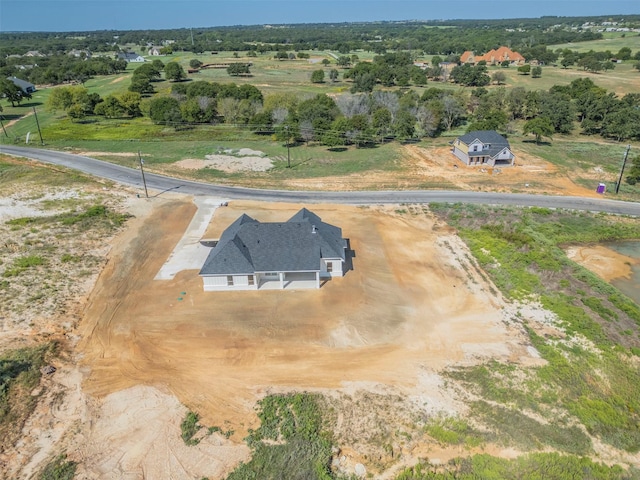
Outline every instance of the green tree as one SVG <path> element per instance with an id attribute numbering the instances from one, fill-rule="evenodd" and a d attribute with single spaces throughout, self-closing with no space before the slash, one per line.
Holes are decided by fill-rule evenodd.
<path id="1" fill-rule="evenodd" d="M 135 92 L 141 94 L 149 94 L 154 92 L 155 90 L 148 77 L 140 75 L 134 75 L 128 88 L 129 92 Z"/>
<path id="2" fill-rule="evenodd" d="M 504 84 L 506 80 L 506 76 L 503 72 L 499 71 L 493 74 L 491 78 L 493 82 L 497 84 L 498 85 Z"/>
<path id="3" fill-rule="evenodd" d="M 324 75 L 325 77 L 324 71 L 320 69 L 321 70 L 314 70 L 311 75 L 311 82 L 314 83 L 324 83 Z"/>
<path id="4" fill-rule="evenodd" d="M 327 67 L 330 63 L 330 61 L 326 58 L 324 58 L 321 62 L 323 66 Z"/>
<path id="5" fill-rule="evenodd" d="M 630 139 L 640 139 L 640 110 L 636 107 L 625 107 L 617 110 L 608 115 L 603 121 L 602 128 L 602 135 L 608 137 L 613 138 L 619 141 Z"/>
<path id="6" fill-rule="evenodd" d="M 554 126 L 554 131 L 558 133 L 567 134 L 572 132 L 575 115 L 575 108 L 572 103 L 570 98 L 566 95 L 558 92 L 549 92 L 541 96 L 540 101 L 540 115 L 548 118 Z"/>
<path id="7" fill-rule="evenodd" d="M 484 65 L 473 66 L 466 64 L 454 67 L 451 71 L 450 78 L 455 82 L 467 86 L 485 86 L 489 84 L 492 78 L 487 73 L 487 67 Z"/>
<path id="8" fill-rule="evenodd" d="M 548 118 L 544 117 L 536 117 L 526 122 L 523 127 L 523 135 L 533 134 L 536 139 L 536 144 L 540 143 L 543 137 L 551 138 L 554 132 L 554 127 L 552 123 Z"/>
<path id="9" fill-rule="evenodd" d="M 410 69 L 410 78 L 412 83 L 417 86 L 423 86 L 427 84 L 426 72 L 419 67 L 413 65 Z"/>
<path id="10" fill-rule="evenodd" d="M 31 98 L 31 95 L 25 93 L 9 79 L 0 79 L 0 97 L 6 97 L 11 103 L 12 107 L 15 107 L 17 103 L 19 105 L 24 98 Z"/>
<path id="11" fill-rule="evenodd" d="M 615 56 L 620 60 L 626 61 L 631 59 L 631 55 L 632 51 L 629 47 L 622 47 Z"/>
<path id="12" fill-rule="evenodd" d="M 529 64 L 524 64 L 526 65 L 519 66 L 517 69 L 518 73 L 521 74 L 525 75 L 529 75 L 531 70 L 531 65 Z"/>
<path id="13" fill-rule="evenodd" d="M 178 123 L 182 121 L 180 106 L 178 100 L 172 97 L 159 97 L 151 99 L 149 110 L 149 115 L 153 122 L 157 124 L 167 124 Z"/>
<path id="14" fill-rule="evenodd" d="M 165 65 L 164 71 L 166 78 L 175 82 L 179 82 L 185 79 L 186 75 L 181 65 L 176 62 L 170 62 Z"/>
<path id="15" fill-rule="evenodd" d="M 250 68 L 248 64 L 242 63 L 231 63 L 227 69 L 227 73 L 232 76 L 246 75 L 250 75 Z"/>
<path id="16" fill-rule="evenodd" d="M 343 68 L 346 68 L 350 66 L 351 64 L 351 59 L 347 56 L 341 56 L 336 60 L 337 65 Z"/>
<path id="17" fill-rule="evenodd" d="M 640 180 L 640 155 L 632 159 L 630 168 L 625 179 L 628 184 L 632 185 L 636 185 Z"/>
<path id="18" fill-rule="evenodd" d="M 132 117 L 138 117 L 142 115 L 140 105 L 142 99 L 140 93 L 136 92 L 125 92 L 118 96 L 119 102 L 121 105 L 125 114 Z"/>
<path id="19" fill-rule="evenodd" d="M 192 69 L 199 69 L 202 65 L 203 63 L 199 60 L 194 58 L 190 60 L 189 65 Z"/>
<path id="20" fill-rule="evenodd" d="M 372 73 L 364 73 L 355 76 L 353 80 L 353 84 L 351 88 L 351 93 L 364 92 L 372 92 L 375 86 L 376 82 L 376 76 Z"/>
<path id="21" fill-rule="evenodd" d="M 540 78 L 542 75 L 542 67 L 538 66 L 534 66 L 531 70 L 531 74 L 532 78 Z"/>
<path id="22" fill-rule="evenodd" d="M 406 110 L 400 110 L 396 116 L 395 120 L 392 125 L 393 131 L 399 139 L 404 140 L 409 139 L 414 137 L 415 133 L 415 128 L 417 120 L 416 117 Z"/>
<path id="23" fill-rule="evenodd" d="M 334 83 L 338 81 L 339 74 L 338 70 L 334 69 L 333 69 L 329 71 L 329 77 L 331 81 L 332 82 Z"/>
<path id="24" fill-rule="evenodd" d="M 390 131 L 390 127 L 392 122 L 392 116 L 390 112 L 387 108 L 383 107 L 378 107 L 373 113 L 371 121 L 371 125 L 373 129 L 376 134 L 381 136 L 388 135 Z"/>
<path id="25" fill-rule="evenodd" d="M 116 96 L 112 95 L 108 95 L 104 100 L 104 101 L 95 106 L 94 112 L 96 115 L 100 115 L 104 116 L 108 118 L 118 118 L 123 115 L 124 109 L 120 101 Z"/>

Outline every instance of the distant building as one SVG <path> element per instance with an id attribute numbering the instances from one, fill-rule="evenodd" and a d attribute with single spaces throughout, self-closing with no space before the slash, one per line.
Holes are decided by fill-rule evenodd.
<path id="1" fill-rule="evenodd" d="M 508 61 L 510 65 L 521 65 L 525 63 L 525 58 L 519 53 L 513 51 L 507 47 L 503 46 L 497 49 L 493 49 L 483 55 L 476 55 L 471 51 L 466 51 L 461 55 L 460 60 L 461 63 L 466 64 L 475 65 L 481 61 L 485 61 L 489 65 L 495 65 L 500 64 L 505 61 Z"/>
<path id="2" fill-rule="evenodd" d="M 148 50 L 148 55 L 153 56 L 158 56 L 162 55 L 161 51 L 161 47 L 153 46 Z"/>
<path id="3" fill-rule="evenodd" d="M 121 52 L 117 54 L 117 58 L 125 60 L 130 63 L 138 63 L 145 62 L 145 61 L 144 57 L 134 52 Z"/>
<path id="4" fill-rule="evenodd" d="M 510 145 L 507 139 L 493 130 L 484 130 L 482 131 L 472 131 L 458 138 L 452 142 L 453 146 L 452 153 L 467 165 L 502 166 L 510 166 L 514 164 L 515 156 L 510 149 Z"/>
<path id="5" fill-rule="evenodd" d="M 8 77 L 7 79 L 11 81 L 19 88 L 25 93 L 28 94 L 35 93 L 36 89 L 35 85 L 27 81 L 18 78 L 14 76 L 15 77 Z"/>
<path id="6" fill-rule="evenodd" d="M 86 59 L 91 58 L 92 55 L 90 51 L 85 49 L 72 49 L 66 54 L 77 58 L 83 58 L 81 57 L 88 58 Z"/>

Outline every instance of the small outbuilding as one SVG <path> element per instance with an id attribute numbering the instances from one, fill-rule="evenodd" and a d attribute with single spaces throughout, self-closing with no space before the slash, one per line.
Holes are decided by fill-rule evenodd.
<path id="1" fill-rule="evenodd" d="M 346 253 L 349 243 L 343 238 L 341 229 L 322 221 L 320 217 L 304 207 L 286 222 L 276 222 L 264 223 L 243 214 L 224 231 L 216 245 L 211 250 L 199 274 L 203 280 L 204 291 L 273 289 L 298 288 L 320 288 L 321 280 L 344 276 Z"/>
<path id="2" fill-rule="evenodd" d="M 21 89 L 23 93 L 28 94 L 35 93 L 36 89 L 35 85 L 27 81 L 18 78 L 14 76 L 6 78 L 9 80 L 16 86 Z"/>
<path id="3" fill-rule="evenodd" d="M 452 142 L 452 153 L 467 165 L 502 166 L 512 166 L 515 160 L 515 156 L 511 150 L 510 145 L 506 138 L 493 130 L 484 130 L 480 131 L 472 131 L 458 138 Z"/>

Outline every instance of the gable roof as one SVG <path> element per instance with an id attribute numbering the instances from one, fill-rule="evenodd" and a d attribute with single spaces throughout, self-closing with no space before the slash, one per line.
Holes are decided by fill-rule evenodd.
<path id="1" fill-rule="evenodd" d="M 471 51 L 464 51 L 460 58 L 460 62 L 463 63 L 467 63 L 470 59 L 470 58 L 474 57 L 474 53 Z"/>
<path id="2" fill-rule="evenodd" d="M 511 49 L 505 46 L 502 46 L 497 49 L 492 49 L 483 55 L 476 55 L 471 51 L 466 51 L 461 55 L 460 60 L 461 63 L 477 63 L 481 61 L 486 61 L 487 63 L 500 62 L 507 60 L 511 62 L 522 62 L 526 60 L 524 58 L 520 53 L 512 51 Z"/>
<path id="3" fill-rule="evenodd" d="M 215 275 L 252 274 L 258 272 L 293 271 L 320 271 L 320 258 L 345 258 L 344 248 L 347 244 L 341 236 L 341 229 L 325 223 L 317 215 L 303 208 L 287 222 L 262 223 L 244 214 L 229 226 L 222 234 L 219 242 L 210 252 L 201 270 L 199 275 Z"/>
<path id="4" fill-rule="evenodd" d="M 477 140 L 484 145 L 489 145 L 489 149 L 476 152 L 469 151 L 468 153 L 469 157 L 476 156 L 484 156 L 488 155 L 492 157 L 503 151 L 506 147 L 510 149 L 510 145 L 506 138 L 499 134 L 494 130 L 482 130 L 480 131 L 472 131 L 459 137 L 458 140 L 467 145 L 470 145 Z"/>
<path id="5" fill-rule="evenodd" d="M 138 54 L 134 52 L 122 52 L 118 53 L 118 59 L 130 60 L 134 60 L 139 58 L 143 58 Z"/>
<path id="6" fill-rule="evenodd" d="M 7 80 L 10 80 L 15 86 L 19 88 L 25 93 L 29 93 L 35 91 L 35 85 L 27 81 L 18 78 L 14 76 L 10 77 L 7 77 Z"/>

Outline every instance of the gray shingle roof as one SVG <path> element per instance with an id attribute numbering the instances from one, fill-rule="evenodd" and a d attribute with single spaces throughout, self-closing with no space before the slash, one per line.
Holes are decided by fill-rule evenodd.
<path id="1" fill-rule="evenodd" d="M 469 145 L 476 140 L 480 141 L 484 145 L 489 145 L 489 149 L 476 152 L 469 151 L 468 153 L 469 157 L 478 156 L 494 156 L 501 152 L 505 148 L 510 148 L 510 145 L 506 138 L 499 134 L 494 130 L 483 130 L 479 131 L 472 131 L 460 137 L 458 139 L 467 145 Z"/>
<path id="2" fill-rule="evenodd" d="M 210 252 L 200 272 L 201 275 L 250 274 L 257 272 L 265 272 L 284 271 L 288 272 L 303 271 L 320 271 L 320 258 L 340 258 L 344 260 L 346 242 L 341 236 L 341 228 L 324 223 L 317 215 L 303 208 L 287 222 L 261 223 L 246 215 L 242 215 L 224 231 L 217 245 Z"/>
<path id="3" fill-rule="evenodd" d="M 25 93 L 30 93 L 34 91 L 35 91 L 35 86 L 31 83 L 13 76 L 14 77 L 8 77 L 6 78 L 12 82 Z"/>

